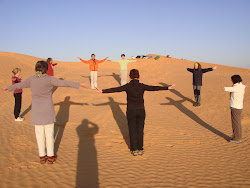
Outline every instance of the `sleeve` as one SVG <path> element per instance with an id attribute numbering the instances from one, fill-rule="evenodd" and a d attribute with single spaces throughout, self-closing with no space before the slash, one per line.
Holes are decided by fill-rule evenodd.
<path id="1" fill-rule="evenodd" d="M 97 63 L 101 63 L 105 62 L 108 58 L 109 57 L 106 58 L 102 60 L 97 60 Z"/>
<path id="2" fill-rule="evenodd" d="M 194 71 L 194 69 L 187 68 L 187 72 L 188 71 L 193 73 Z"/>
<path id="3" fill-rule="evenodd" d="M 79 59 L 84 63 L 89 64 L 89 61 L 86 61 L 80 58 Z"/>
<path id="4" fill-rule="evenodd" d="M 24 81 L 19 83 L 13 84 L 15 85 L 8 86 L 8 91 L 10 91 L 8 92 L 13 91 L 17 89 L 30 88 L 30 79 L 32 78 L 29 78 Z"/>
<path id="5" fill-rule="evenodd" d="M 58 64 L 56 63 L 54 64 L 52 64 L 52 66 L 56 66 Z"/>
<path id="6" fill-rule="evenodd" d="M 207 69 L 202 69 L 202 72 L 205 73 L 211 71 L 213 71 L 213 68 L 209 68 Z"/>
<path id="7" fill-rule="evenodd" d="M 236 92 L 237 89 L 234 87 L 224 87 L 225 91 L 230 92 Z"/>
<path id="8" fill-rule="evenodd" d="M 118 87 L 107 89 L 102 90 L 103 93 L 110 93 L 119 92 L 126 91 L 127 85 L 128 84 Z"/>
<path id="9" fill-rule="evenodd" d="M 164 90 L 168 90 L 168 87 L 155 86 L 151 86 L 143 84 L 143 87 L 145 91 L 155 91 Z"/>
<path id="10" fill-rule="evenodd" d="M 119 63 L 119 60 L 111 60 L 111 62 Z"/>
<path id="11" fill-rule="evenodd" d="M 137 60 L 127 60 L 127 63 L 130 63 L 137 62 Z"/>
<path id="12" fill-rule="evenodd" d="M 80 85 L 80 83 L 74 82 L 63 80 L 58 79 L 52 76 L 50 76 L 51 82 L 51 83 L 53 86 L 64 87 L 71 87 L 77 89 L 79 89 Z"/>

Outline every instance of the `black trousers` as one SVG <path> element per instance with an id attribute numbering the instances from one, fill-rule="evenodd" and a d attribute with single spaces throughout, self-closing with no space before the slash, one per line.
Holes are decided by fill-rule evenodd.
<path id="1" fill-rule="evenodd" d="M 132 151 L 139 150 L 143 150 L 143 137 L 144 133 L 145 115 L 145 110 L 143 109 L 127 109 L 127 117 L 129 130 L 130 144 L 130 150 Z"/>
<path id="2" fill-rule="evenodd" d="M 21 108 L 22 98 L 22 93 L 14 93 L 15 100 L 14 113 L 15 118 L 18 118 L 20 115 Z"/>

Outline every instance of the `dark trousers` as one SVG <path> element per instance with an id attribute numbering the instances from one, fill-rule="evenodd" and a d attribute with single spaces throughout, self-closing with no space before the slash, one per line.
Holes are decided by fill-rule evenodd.
<path id="1" fill-rule="evenodd" d="M 200 104 L 201 102 L 201 87 L 203 86 L 197 85 L 193 85 L 195 99 L 196 101 L 196 103 Z"/>
<path id="2" fill-rule="evenodd" d="M 18 118 L 20 114 L 21 109 L 22 97 L 22 93 L 14 93 L 15 103 L 14 110 L 14 114 L 15 118 Z"/>
<path id="3" fill-rule="evenodd" d="M 143 138 L 144 132 L 145 114 L 145 110 L 143 109 L 127 109 L 127 117 L 129 130 L 130 142 L 130 150 L 132 151 L 139 150 L 143 150 Z"/>
<path id="4" fill-rule="evenodd" d="M 236 141 L 240 141 L 242 139 L 242 135 L 241 120 L 241 115 L 242 109 L 231 109 L 231 113 L 232 127 L 233 132 L 232 139 L 232 140 Z"/>

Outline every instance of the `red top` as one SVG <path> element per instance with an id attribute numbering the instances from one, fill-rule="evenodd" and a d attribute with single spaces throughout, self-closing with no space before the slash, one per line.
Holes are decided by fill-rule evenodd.
<path id="1" fill-rule="evenodd" d="M 12 85 L 17 84 L 15 83 L 20 83 L 21 81 L 21 79 L 15 76 L 12 76 Z M 22 93 L 22 89 L 16 89 L 18 90 L 14 90 L 14 93 Z"/>
<path id="2" fill-rule="evenodd" d="M 53 66 L 57 65 L 57 63 L 54 64 L 48 63 L 48 68 L 47 75 L 52 76 L 54 76 L 53 70 Z"/>

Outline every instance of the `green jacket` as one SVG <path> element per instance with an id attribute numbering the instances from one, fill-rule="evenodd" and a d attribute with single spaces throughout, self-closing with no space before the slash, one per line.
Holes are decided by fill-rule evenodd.
<path id="1" fill-rule="evenodd" d="M 127 64 L 131 62 L 135 62 L 138 60 L 112 60 L 111 62 L 119 63 L 120 65 L 120 70 L 127 70 Z"/>

